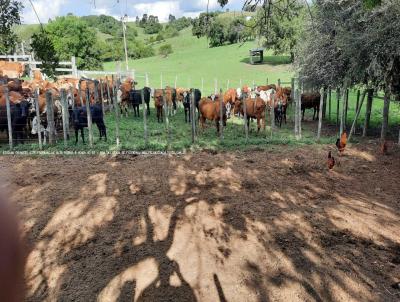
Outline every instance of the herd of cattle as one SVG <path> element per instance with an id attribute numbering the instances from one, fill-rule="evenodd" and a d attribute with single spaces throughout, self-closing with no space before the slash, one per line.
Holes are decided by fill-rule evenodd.
<path id="1" fill-rule="evenodd" d="M 292 92 L 290 88 L 273 85 L 260 86 L 251 88 L 247 86 L 236 89 L 229 89 L 224 93 L 204 97 L 199 89 L 165 87 L 165 89 L 155 89 L 148 87 L 139 90 L 134 87 L 138 84 L 133 80 L 128 78 L 121 82 L 106 78 L 95 80 L 61 77 L 55 82 L 45 81 L 39 71 L 35 73 L 34 79 L 27 81 L 0 75 L 0 131 L 8 131 L 8 122 L 6 104 L 6 91 L 10 102 L 11 124 L 14 139 L 22 142 L 28 136 L 34 136 L 47 131 L 47 111 L 46 94 L 51 94 L 56 128 L 62 128 L 61 118 L 63 107 L 61 101 L 61 92 L 65 90 L 69 116 L 69 120 L 75 131 L 75 138 L 77 143 L 79 130 L 84 141 L 83 129 L 88 126 L 86 101 L 88 101 L 93 124 L 97 125 L 101 137 L 108 138 L 104 121 L 104 108 L 108 108 L 117 101 L 122 113 L 128 115 L 129 108 L 133 108 L 134 117 L 140 116 L 139 106 L 144 102 L 149 116 L 150 114 L 150 101 L 153 97 L 158 122 L 162 123 L 165 115 L 174 115 L 179 107 L 183 107 L 185 114 L 185 122 L 191 122 L 193 111 L 197 116 L 203 129 L 207 120 L 214 122 L 218 132 L 221 119 L 224 125 L 231 115 L 246 116 L 248 125 L 251 119 L 256 119 L 258 131 L 266 126 L 266 113 L 273 110 L 276 124 L 281 126 L 282 122 L 286 122 L 286 112 L 291 99 Z M 305 109 L 314 109 L 314 120 L 319 109 L 320 93 L 303 93 L 301 97 L 302 104 L 303 118 Z M 39 115 L 35 112 L 39 108 Z M 192 103 L 195 107 L 192 111 Z M 36 119 L 40 116 L 40 122 Z"/>

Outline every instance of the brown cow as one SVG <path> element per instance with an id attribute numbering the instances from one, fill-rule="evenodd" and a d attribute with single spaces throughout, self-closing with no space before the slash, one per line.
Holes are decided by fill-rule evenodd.
<path id="1" fill-rule="evenodd" d="M 230 89 L 229 89 L 224 93 L 223 100 L 226 106 L 229 102 L 231 105 L 235 104 L 235 103 L 238 98 L 237 94 L 237 90 L 232 88 Z"/>
<path id="2" fill-rule="evenodd" d="M 221 110 L 220 106 L 221 102 L 217 101 L 214 101 L 209 98 L 202 98 L 199 103 L 200 119 L 202 129 L 204 129 L 206 120 L 215 121 L 217 130 L 218 134 L 220 130 L 219 128 L 220 118 L 221 120 L 220 114 Z M 226 126 L 226 122 L 227 118 L 226 113 L 226 108 L 224 105 L 222 109 L 223 114 L 222 118 L 224 127 Z"/>
<path id="3" fill-rule="evenodd" d="M 254 99 L 247 98 L 243 102 L 239 100 L 235 101 L 234 112 L 236 114 L 240 113 L 243 117 L 244 115 L 244 103 L 242 103 L 245 102 L 246 106 L 247 124 L 249 128 L 250 125 L 250 118 L 258 119 L 257 120 L 258 132 L 260 131 L 261 127 L 265 130 L 265 124 L 266 126 L 265 117 L 265 112 L 266 106 L 265 101 L 258 97 Z"/>
<path id="4" fill-rule="evenodd" d="M 317 92 L 313 92 L 315 93 L 303 93 L 301 96 L 301 104 L 302 116 L 302 120 L 304 120 L 305 110 L 308 109 L 314 109 L 313 118 L 313 120 L 317 119 L 318 117 L 320 102 L 321 95 Z"/>
<path id="5" fill-rule="evenodd" d="M 25 64 L 23 63 L 16 62 L 0 61 L 0 70 L 2 71 L 2 75 L 5 76 L 7 76 L 11 78 L 20 78 L 24 74 L 25 68 Z"/>
<path id="6" fill-rule="evenodd" d="M 154 100 L 154 106 L 156 107 L 157 115 L 157 121 L 162 124 L 164 115 L 163 111 L 164 105 L 163 93 L 165 90 L 165 100 L 167 108 L 172 108 L 174 103 L 174 99 L 175 89 L 173 89 L 168 87 L 165 89 L 155 89 L 154 92 L 153 96 Z"/>

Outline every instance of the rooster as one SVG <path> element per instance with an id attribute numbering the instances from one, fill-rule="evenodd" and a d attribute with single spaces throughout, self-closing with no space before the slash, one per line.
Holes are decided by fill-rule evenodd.
<path id="1" fill-rule="evenodd" d="M 347 142 L 347 133 L 345 132 L 343 132 L 340 138 L 341 139 L 337 139 L 336 144 L 336 146 L 339 152 L 340 157 L 341 156 L 345 149 Z"/>
<path id="2" fill-rule="evenodd" d="M 329 151 L 328 156 L 327 165 L 328 163 L 328 169 L 331 170 L 332 170 L 335 165 L 335 158 L 331 155 L 331 151 Z"/>

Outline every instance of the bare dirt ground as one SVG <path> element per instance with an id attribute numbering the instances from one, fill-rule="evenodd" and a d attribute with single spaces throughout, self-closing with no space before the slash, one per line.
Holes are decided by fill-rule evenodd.
<path id="1" fill-rule="evenodd" d="M 400 149 L 392 149 L 389 156 L 378 156 L 377 144 L 369 143 L 350 147 L 332 172 L 327 171 L 326 162 L 328 147 L 311 147 L 301 148 L 275 147 L 276 150 L 220 153 L 206 152 L 176 156 L 98 157 L 52 157 L 46 158 L 0 157 L 0 170 L 12 199 L 18 210 L 24 234 L 30 246 L 26 269 L 27 301 L 303 301 L 400 301 L 400 290 L 392 287 L 400 278 Z"/>

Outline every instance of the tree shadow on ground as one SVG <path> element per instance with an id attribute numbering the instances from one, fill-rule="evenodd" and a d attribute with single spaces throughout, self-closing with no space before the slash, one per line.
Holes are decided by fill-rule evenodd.
<path id="1" fill-rule="evenodd" d="M 388 180 L 388 172 L 379 168 L 385 159 L 378 158 L 367 161 L 356 153 L 341 158 L 341 166 L 329 174 L 324 166 L 326 151 L 308 148 L 296 150 L 283 149 L 278 152 L 225 153 L 213 154 L 204 152 L 180 157 L 117 157 L 106 161 L 102 158 L 78 159 L 79 176 L 71 180 L 74 192 L 64 196 L 69 190 L 58 176 L 49 177 L 49 183 L 34 198 L 40 198 L 46 206 L 34 213 L 24 211 L 22 219 L 38 219 L 27 236 L 33 248 L 27 271 L 30 291 L 27 301 L 114 301 L 128 299 L 139 301 L 260 301 L 287 300 L 294 295 L 300 300 L 323 301 L 349 300 L 368 301 L 396 301 L 397 296 L 388 294 L 384 288 L 395 282 L 400 268 L 394 263 L 399 255 L 398 216 L 400 209 L 395 197 L 400 194 L 398 186 Z M 400 178 L 400 159 L 396 153 L 389 168 L 394 180 Z M 54 173 L 59 169 L 59 158 L 47 166 L 47 173 Z M 45 161 L 37 158 L 35 165 L 28 168 L 38 169 Z M 19 188 L 18 197 L 28 193 Z M 372 153 L 373 147 L 360 151 Z M 28 175 L 23 167 L 19 175 Z M 384 193 L 374 190 L 379 185 Z M 29 175 L 26 183 L 34 176 Z"/>

